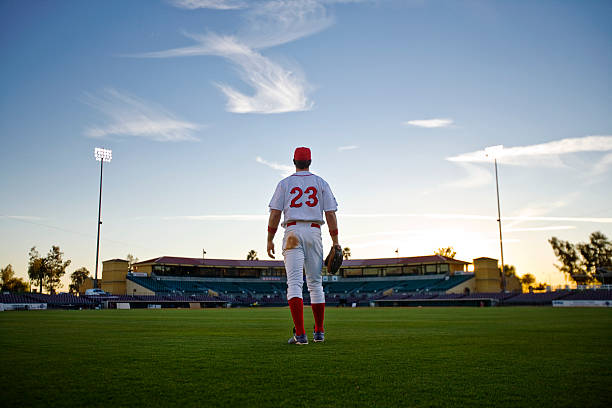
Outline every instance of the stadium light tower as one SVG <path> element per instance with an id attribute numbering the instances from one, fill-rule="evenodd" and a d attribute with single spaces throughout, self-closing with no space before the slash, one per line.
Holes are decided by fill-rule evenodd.
<path id="1" fill-rule="evenodd" d="M 112 158 L 112 150 L 108 149 L 100 148 L 95 148 L 94 153 L 95 159 L 100 162 L 100 176 L 99 199 L 98 224 L 97 227 L 97 239 L 96 258 L 95 271 L 94 284 L 94 288 L 98 288 L 98 275 L 99 253 L 100 232 L 101 220 L 101 208 L 102 186 L 103 162 L 110 162 Z"/>
<path id="2" fill-rule="evenodd" d="M 503 145 L 498 145 L 485 148 L 485 153 L 487 157 L 492 157 L 494 160 L 495 175 L 496 183 L 497 200 L 498 218 L 500 242 L 501 264 L 501 269 L 502 291 L 505 292 L 506 290 L 506 280 L 504 270 L 503 242 L 502 235 L 502 227 L 500 206 L 499 189 L 498 177 L 497 162 L 497 158 L 500 154 L 503 149 Z"/>

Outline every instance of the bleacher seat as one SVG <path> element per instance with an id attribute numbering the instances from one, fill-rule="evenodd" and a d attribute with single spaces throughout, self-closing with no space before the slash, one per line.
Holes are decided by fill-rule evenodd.
<path id="1" fill-rule="evenodd" d="M 579 290 L 571 291 L 568 295 L 563 298 L 563 300 L 601 300 L 603 301 L 608 300 L 612 300 L 612 290 L 604 290 L 599 289 L 595 290 Z"/>
<path id="2" fill-rule="evenodd" d="M 333 282 L 324 284 L 324 291 L 328 293 L 345 293 L 347 294 L 359 288 L 364 285 L 364 282 L 346 282 L 342 281 L 340 282 Z"/>
<path id="3" fill-rule="evenodd" d="M 562 299 L 570 293 L 566 290 L 561 290 L 559 291 L 540 293 L 522 293 L 512 297 L 504 300 L 504 304 L 509 305 L 551 305 L 553 300 L 557 300 Z"/>

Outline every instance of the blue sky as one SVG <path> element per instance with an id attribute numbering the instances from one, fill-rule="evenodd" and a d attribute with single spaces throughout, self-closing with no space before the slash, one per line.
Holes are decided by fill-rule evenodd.
<path id="1" fill-rule="evenodd" d="M 293 148 L 304 145 L 313 149 L 313 171 L 329 181 L 339 203 L 340 244 L 351 247 L 354 258 L 402 256 L 430 254 L 438 247 L 452 245 L 464 261 L 481 256 L 499 257 L 493 165 L 483 152 L 486 147 L 504 145 L 498 155 L 506 263 L 515 264 L 519 274 L 532 273 L 541 281 L 563 283 L 547 240 L 552 236 L 582 242 L 596 229 L 612 238 L 612 24 L 612 3 L 604 1 L 514 1 L 170 0 L 166 1 L 43 2 L 7 1 L 0 3 L 1 84 L 0 105 L 0 135 L 2 139 L 0 225 L 3 236 L 0 265 L 13 264 L 19 276 L 26 276 L 28 248 L 35 246 L 44 253 L 57 243 L 72 262 L 69 272 L 82 265 L 94 271 L 99 167 L 92 154 L 95 146 L 113 149 L 113 161 L 105 167 L 101 259 L 111 259 L 132 253 L 141 259 L 164 255 L 200 257 L 203 247 L 210 258 L 243 258 L 253 248 L 265 259 L 267 204 L 278 180 L 290 170 Z"/>

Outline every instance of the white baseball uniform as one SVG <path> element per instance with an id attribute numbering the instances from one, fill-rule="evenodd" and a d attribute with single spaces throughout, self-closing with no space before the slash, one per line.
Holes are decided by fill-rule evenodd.
<path id="1" fill-rule="evenodd" d="M 283 211 L 284 217 L 282 225 L 285 229 L 283 240 L 283 253 L 288 285 L 287 300 L 297 297 L 302 298 L 303 278 L 303 272 L 306 272 L 306 280 L 312 303 L 324 303 L 325 299 L 322 284 L 323 251 L 321 233 L 321 226 L 325 224 L 324 217 L 324 211 L 337 211 L 337 202 L 327 182 L 320 177 L 306 171 L 300 171 L 280 181 L 277 186 L 269 205 L 270 209 Z M 290 239 L 291 247 L 286 248 L 289 236 L 297 237 L 297 243 Z"/>

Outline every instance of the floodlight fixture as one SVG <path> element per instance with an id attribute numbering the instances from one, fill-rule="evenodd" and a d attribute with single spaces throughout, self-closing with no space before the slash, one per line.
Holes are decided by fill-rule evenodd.
<path id="1" fill-rule="evenodd" d="M 487 147 L 484 150 L 487 157 L 490 157 L 495 159 L 499 157 L 501 152 L 502 150 L 503 152 L 504 146 L 502 145 L 497 145 L 493 146 Z"/>
<path id="2" fill-rule="evenodd" d="M 110 162 L 112 159 L 112 150 L 108 149 L 100 148 L 95 148 L 94 153 L 95 159 L 98 161 Z"/>

